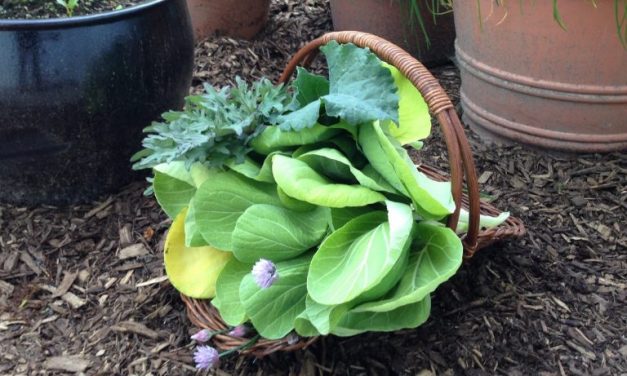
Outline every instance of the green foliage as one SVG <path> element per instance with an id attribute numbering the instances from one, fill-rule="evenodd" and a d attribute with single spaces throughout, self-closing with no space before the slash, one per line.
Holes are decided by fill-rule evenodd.
<path id="1" fill-rule="evenodd" d="M 184 242 L 188 245 L 208 245 L 224 251 L 231 257 L 217 277 L 214 305 L 230 326 L 249 321 L 262 337 L 273 339 L 280 338 L 293 331 L 304 337 L 323 334 L 352 335 L 368 331 L 390 331 L 415 327 L 425 322 L 430 312 L 430 293 L 455 273 L 462 261 L 462 244 L 457 235 L 443 225 L 454 208 L 449 183 L 434 182 L 418 172 L 401 145 L 415 142 L 429 134 L 430 120 L 425 105 L 406 110 L 407 97 L 419 104 L 421 99 L 408 86 L 407 80 L 367 51 L 353 46 L 332 43 L 323 49 L 331 65 L 331 80 L 300 70 L 290 97 L 282 102 L 290 108 L 273 119 L 264 116 L 262 129 L 251 139 L 230 139 L 254 151 L 242 157 L 241 164 L 235 157 L 216 165 L 210 150 L 194 159 L 182 154 L 169 163 L 155 166 L 154 190 L 158 201 L 170 216 L 186 209 Z M 259 288 L 251 271 L 255 262 L 262 258 L 275 262 L 279 278 L 269 288 Z M 507 217 L 482 218 L 494 226 Z M 179 263 L 179 270 L 195 269 L 185 267 L 186 260 Z M 356 102 L 367 103 L 366 107 L 353 107 Z M 171 153 L 179 147 L 174 145 L 167 149 Z M 306 108 L 313 104 L 315 111 Z"/>
<path id="2" fill-rule="evenodd" d="M 336 208 L 350 206 L 362 206 L 384 201 L 385 197 L 379 193 L 360 185 L 339 184 L 331 181 L 318 173 L 306 163 L 299 160 L 280 155 L 273 156 L 273 174 L 278 186 L 289 196 L 302 201 L 317 205 Z"/>
<path id="3" fill-rule="evenodd" d="M 463 247 L 460 240 L 454 232 L 447 228 L 422 222 L 416 225 L 416 236 L 412 246 L 413 250 L 404 274 L 395 289 L 387 296 L 380 300 L 363 304 L 353 309 L 352 312 L 388 312 L 408 304 L 413 304 L 421 301 L 431 293 L 437 286 L 451 277 L 460 267 L 463 253 Z"/>
<path id="4" fill-rule="evenodd" d="M 414 328 L 422 324 L 428 319 L 431 306 L 431 299 L 428 295 L 421 301 L 413 304 L 402 306 L 392 311 L 386 312 L 356 312 L 350 311 L 345 314 L 331 333 L 340 336 L 350 336 L 355 335 L 369 331 L 390 332 L 405 329 Z"/>
<path id="5" fill-rule="evenodd" d="M 218 277 L 216 287 L 218 306 L 215 301 L 212 302 L 220 311 L 222 319 L 228 324 L 232 326 L 236 326 L 241 324 L 246 321 L 246 312 L 240 298 L 239 289 L 243 278 L 250 273 L 250 265 L 241 262 L 235 259 L 231 259 L 226 265 Z"/>
<path id="6" fill-rule="evenodd" d="M 243 80 L 236 78 L 237 86 L 233 88 L 228 87 L 218 90 L 209 85 L 205 85 L 205 94 L 186 97 L 184 111 L 171 111 L 163 114 L 164 122 L 155 122 L 144 130 L 148 135 L 143 142 L 144 149 L 134 156 L 134 169 L 151 168 L 159 164 L 183 160 L 188 168 L 197 161 L 210 168 L 221 168 L 226 164 L 233 161 L 240 163 L 244 161 L 246 154 L 251 151 L 249 143 L 264 130 L 266 125 L 275 124 L 280 116 L 287 111 L 291 98 L 284 87 L 273 85 L 269 80 L 263 79 L 254 83 L 249 87 Z"/>
<path id="7" fill-rule="evenodd" d="M 162 209 L 163 209 L 170 218 L 175 218 L 181 210 L 185 208 L 196 192 L 196 188 L 188 183 L 161 172 L 155 172 L 153 183 L 156 192 L 155 196 Z"/>
<path id="8" fill-rule="evenodd" d="M 243 262 L 253 263 L 261 258 L 279 261 L 291 259 L 305 252 L 320 243 L 327 230 L 329 212 L 328 208 L 318 207 L 312 211 L 300 212 L 272 205 L 258 204 L 250 207 L 239 217 L 232 235 L 233 242 L 233 252 L 236 258 Z"/>
<path id="9" fill-rule="evenodd" d="M 327 58 L 329 69 L 329 78 L 330 84 L 329 95 L 321 97 L 326 107 L 327 114 L 331 116 L 337 116 L 350 124 L 355 125 L 377 120 L 392 120 L 398 123 L 398 100 L 397 89 L 391 74 L 387 69 L 381 69 L 381 61 L 373 54 L 366 50 L 353 45 L 341 45 L 333 41 L 320 48 Z"/>
<path id="10" fill-rule="evenodd" d="M 270 184 L 257 182 L 246 178 L 234 173 L 217 171 L 204 184 L 199 187 L 190 204 L 194 211 L 196 223 L 203 237 L 208 244 L 222 250 L 233 251 L 232 235 L 239 217 L 250 207 L 256 204 L 267 204 L 280 206 L 281 204 L 277 196 L 275 187 Z"/>
<path id="11" fill-rule="evenodd" d="M 439 182 L 432 180 L 416 169 L 408 154 L 393 137 L 386 133 L 385 127 L 377 123 L 361 127 L 360 141 L 366 156 L 375 168 L 379 167 L 382 175 L 401 191 L 406 193 L 413 201 L 416 211 L 425 219 L 441 219 L 454 211 L 455 206 L 450 192 L 451 187 L 449 182 Z"/>
<path id="12" fill-rule="evenodd" d="M 392 202 L 387 202 L 388 210 L 387 218 L 379 212 L 374 212 L 355 218 L 334 232 L 323 241 L 313 258 L 307 282 L 308 292 L 315 301 L 327 305 L 337 305 L 349 302 L 378 285 L 395 266 L 410 238 L 413 221 L 412 212 L 409 206 Z"/>
<path id="13" fill-rule="evenodd" d="M 294 329 L 294 321 L 306 310 L 306 299 L 307 293 L 306 278 L 311 256 L 307 255 L 299 258 L 277 263 L 277 270 L 280 277 L 271 288 L 262 289 L 255 283 L 251 274 L 245 276 L 240 286 L 240 296 L 247 315 L 256 329 L 263 337 L 271 339 L 278 339 L 285 336 Z"/>
<path id="14" fill-rule="evenodd" d="M 56 0 L 56 3 L 64 7 L 68 16 L 72 18 L 75 8 L 78 6 L 79 0 Z"/>
<path id="15" fill-rule="evenodd" d="M 297 77 L 297 95 L 292 103 L 301 108 L 281 118 L 280 128 L 284 130 L 293 130 L 297 131 L 315 126 L 322 106 L 327 116 L 340 118 L 349 124 L 356 125 L 376 120 L 392 120 L 398 123 L 398 102 L 397 89 L 390 71 L 382 68 L 380 60 L 373 54 L 352 44 L 340 45 L 336 41 L 331 41 L 320 49 L 326 57 L 329 68 L 329 79 L 328 84 L 319 77 L 300 72 L 300 81 Z"/>
<path id="16" fill-rule="evenodd" d="M 429 10 L 435 22 L 438 15 L 445 14 L 451 12 L 453 8 L 453 3 L 455 0 L 396 0 L 402 2 L 407 2 L 409 7 L 410 19 L 411 24 L 417 23 L 429 47 L 430 43 L 429 37 L 425 27 L 424 16 L 420 10 L 419 2 L 423 1 Z M 627 0 L 613 0 L 614 14 L 614 22 L 618 37 L 623 47 L 627 50 Z M 558 0 L 551 0 L 553 10 L 552 14 L 553 18 L 562 29 L 567 30 L 567 26 L 561 15 L 559 8 Z M 479 22 L 483 22 L 483 13 L 480 1 L 476 0 L 477 8 L 477 14 Z M 496 5 L 501 6 L 508 6 L 509 0 L 495 0 Z M 598 0 L 587 0 L 593 7 L 597 7 Z M 528 6 L 534 6 L 532 0 Z M 522 1 L 520 1 L 521 9 L 522 10 Z"/>

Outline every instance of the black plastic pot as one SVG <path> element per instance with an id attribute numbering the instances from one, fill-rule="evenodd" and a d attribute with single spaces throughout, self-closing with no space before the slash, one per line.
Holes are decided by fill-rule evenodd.
<path id="1" fill-rule="evenodd" d="M 27 205 L 43 203 L 61 205 L 87 201 L 119 188 L 135 178 L 128 158 L 141 147 L 142 129 L 167 110 L 181 107 L 190 87 L 193 67 L 193 34 L 185 0 L 154 0 L 123 10 L 81 17 L 44 20 L 0 20 L 0 201 Z"/>

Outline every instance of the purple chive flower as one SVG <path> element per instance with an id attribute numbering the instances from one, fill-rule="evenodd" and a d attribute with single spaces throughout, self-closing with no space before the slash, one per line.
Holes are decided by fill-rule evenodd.
<path id="1" fill-rule="evenodd" d="M 276 265 L 270 261 L 265 259 L 260 259 L 253 267 L 252 274 L 257 285 L 263 289 L 269 288 L 278 278 L 279 276 L 276 269 Z"/>
<path id="2" fill-rule="evenodd" d="M 238 326 L 237 326 L 230 331 L 228 333 L 229 336 L 236 337 L 243 337 L 247 335 L 248 333 L 248 328 L 244 325 L 240 325 Z"/>
<path id="3" fill-rule="evenodd" d="M 196 369 L 204 369 L 217 368 L 220 362 L 219 355 L 218 351 L 214 348 L 209 346 L 198 346 L 194 354 L 194 360 L 196 364 Z"/>
<path id="4" fill-rule="evenodd" d="M 212 333 L 208 330 L 204 329 L 199 331 L 190 337 L 193 340 L 197 342 L 202 343 L 206 342 L 212 337 Z"/>

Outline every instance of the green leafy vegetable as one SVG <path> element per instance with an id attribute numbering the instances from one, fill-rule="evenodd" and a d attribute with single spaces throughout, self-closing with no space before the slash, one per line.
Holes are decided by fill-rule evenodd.
<path id="1" fill-rule="evenodd" d="M 291 99 L 285 88 L 272 84 L 267 78 L 256 82 L 250 87 L 242 80 L 238 78 L 236 87 L 232 88 L 227 87 L 218 91 L 206 84 L 204 95 L 187 96 L 184 110 L 167 112 L 163 116 L 165 122 L 155 122 L 144 130 L 148 135 L 143 142 L 144 149 L 134 156 L 134 169 L 151 168 L 161 163 L 169 163 L 175 161 L 184 161 L 188 168 L 195 162 L 199 162 L 209 167 L 221 167 L 229 161 L 241 162 L 250 150 L 249 144 L 264 128 L 265 124 L 275 124 L 279 116 L 286 112 Z"/>
<path id="2" fill-rule="evenodd" d="M 255 204 L 263 204 L 280 205 L 274 185 L 253 181 L 233 172 L 224 172 L 214 171 L 213 176 L 200 187 L 191 202 L 195 215 L 196 223 L 203 237 L 208 244 L 222 250 L 232 251 L 232 235 L 238 219 L 246 209 Z"/>
<path id="3" fill-rule="evenodd" d="M 407 153 L 393 137 L 387 135 L 379 123 L 375 122 L 371 124 L 362 126 L 360 130 L 359 140 L 365 154 L 372 165 L 391 185 L 412 199 L 418 213 L 425 219 L 441 219 L 453 212 L 455 207 L 451 192 L 450 182 L 438 182 L 430 179 L 425 175 L 417 170 Z"/>
<path id="4" fill-rule="evenodd" d="M 225 266 L 217 279 L 216 286 L 216 294 L 217 300 L 211 301 L 219 310 L 222 318 L 226 323 L 232 326 L 236 326 L 241 324 L 247 320 L 245 309 L 240 299 L 240 295 L 239 291 L 241 283 L 244 277 L 250 273 L 253 265 L 242 263 L 235 259 L 231 259 Z"/>
<path id="5" fill-rule="evenodd" d="M 319 174 L 304 162 L 291 158 L 280 155 L 273 156 L 273 173 L 278 186 L 288 195 L 299 200 L 320 206 L 333 207 L 361 206 L 384 201 L 385 197 L 379 193 L 359 185 L 338 184 L 331 181 Z"/>
<path id="6" fill-rule="evenodd" d="M 282 131 L 278 126 L 268 127 L 256 138 L 252 141 L 251 145 L 254 150 L 261 154 L 267 155 L 273 152 L 292 149 L 303 145 L 307 145 L 330 139 L 335 136 L 341 133 L 340 129 L 327 127 L 316 123 L 313 127 L 296 131 Z"/>
<path id="7" fill-rule="evenodd" d="M 352 336 L 369 331 L 390 332 L 403 329 L 414 328 L 424 323 L 428 319 L 431 307 L 431 301 L 429 296 L 426 296 L 421 302 L 403 306 L 391 311 L 385 312 L 348 312 L 332 333 L 339 336 Z"/>
<path id="8" fill-rule="evenodd" d="M 375 212 L 361 216 L 350 221 L 345 225 L 328 236 L 322 243 L 313 258 L 307 282 L 308 291 L 312 298 L 319 303 L 327 305 L 333 305 L 347 303 L 380 283 L 392 269 L 402 254 L 410 238 L 413 221 L 412 211 L 409 206 L 387 201 L 388 210 L 387 221 L 386 216 L 379 212 Z"/>
<path id="9" fill-rule="evenodd" d="M 308 152 L 298 157 L 298 159 L 305 162 L 318 172 L 324 173 L 328 177 L 337 181 L 346 180 L 352 176 L 354 181 L 351 183 L 358 183 L 367 188 L 377 191 L 396 193 L 396 190 L 379 175 L 377 171 L 371 168 L 366 171 L 362 171 L 354 167 L 347 157 L 335 149 L 329 148 L 324 148 Z"/>
<path id="10" fill-rule="evenodd" d="M 391 311 L 405 305 L 417 303 L 429 295 L 439 285 L 450 278 L 462 264 L 463 248 L 461 241 L 453 231 L 447 228 L 425 223 L 418 223 L 416 227 L 416 237 L 413 246 L 414 250 L 411 255 L 406 270 L 397 287 L 387 296 L 380 301 L 366 303 L 354 308 L 351 312 L 384 312 Z"/>
<path id="11" fill-rule="evenodd" d="M 306 281 L 307 272 L 311 258 L 311 254 L 302 257 L 278 263 L 276 265 L 279 278 L 270 288 L 262 289 L 255 283 L 251 274 L 246 275 L 242 281 L 240 288 L 240 296 L 247 315 L 258 332 L 264 337 L 270 339 L 278 339 L 285 336 L 294 329 L 294 321 L 305 311 L 307 290 Z"/>
<path id="12" fill-rule="evenodd" d="M 250 207 L 240 216 L 232 233 L 233 252 L 236 258 L 243 262 L 253 263 L 262 258 L 274 261 L 280 261 L 293 258 L 305 252 L 319 243 L 326 233 L 329 215 L 328 209 L 319 207 L 309 212 L 299 212 L 272 205 L 257 204 Z"/>
<path id="13" fill-rule="evenodd" d="M 311 73 L 301 67 L 297 67 L 297 76 L 293 83 L 293 86 L 296 91 L 294 99 L 299 108 L 307 105 L 318 100 L 320 98 L 328 94 L 329 94 L 329 82 L 325 77 Z"/>
<path id="14" fill-rule="evenodd" d="M 185 232 L 185 246 L 190 247 L 199 247 L 203 246 L 208 245 L 201 233 L 199 228 L 196 222 L 195 206 L 190 205 L 188 208 L 186 217 L 185 218 L 184 228 Z"/>
<path id="15" fill-rule="evenodd" d="M 391 126 L 389 129 L 390 135 L 397 139 L 403 145 L 410 144 L 428 137 L 431 129 L 431 119 L 427 104 L 418 90 L 398 69 L 393 66 L 384 63 L 384 66 L 390 70 L 396 86 L 398 90 L 399 102 L 399 119 L 398 126 Z"/>
<path id="16" fill-rule="evenodd" d="M 153 187 L 156 198 L 161 207 L 170 218 L 175 218 L 181 210 L 188 206 L 190 201 L 196 192 L 196 187 L 187 182 L 159 172 L 154 173 Z"/>
<path id="17" fill-rule="evenodd" d="M 274 183 L 274 179 L 272 175 L 271 168 L 271 154 L 266 158 L 264 162 L 261 166 L 255 161 L 248 157 L 241 163 L 230 162 L 227 165 L 230 169 L 243 175 L 250 179 L 255 180 L 261 182 L 270 183 Z"/>
<path id="18" fill-rule="evenodd" d="M 319 334 L 326 335 L 330 333 L 338 324 L 350 308 L 350 304 L 334 305 L 331 306 L 318 303 L 309 296 L 306 297 L 306 308 L 305 315 L 310 324 L 314 327 Z"/>
<path id="19" fill-rule="evenodd" d="M 320 48 L 326 57 L 329 69 L 329 77 L 330 85 L 329 94 L 322 97 L 326 112 L 330 116 L 336 116 L 351 124 L 356 125 L 378 120 L 391 120 L 398 124 L 398 101 L 397 90 L 390 71 L 382 67 L 381 61 L 372 53 L 366 49 L 362 49 L 352 44 L 339 45 L 335 40 Z"/>
<path id="20" fill-rule="evenodd" d="M 282 131 L 299 130 L 312 127 L 317 124 L 320 113 L 321 105 L 320 99 L 306 105 L 298 110 L 285 115 L 280 116 L 278 120 L 279 124 L 279 127 Z"/>
<path id="21" fill-rule="evenodd" d="M 226 323 L 233 326 L 249 322 L 263 338 L 278 339 L 293 331 L 302 336 L 328 335 L 350 336 L 368 331 L 392 331 L 419 326 L 429 318 L 431 293 L 457 271 L 461 264 L 463 249 L 460 238 L 443 224 L 455 208 L 449 182 L 435 182 L 417 170 L 403 145 L 415 147 L 429 134 L 431 125 L 427 106 L 416 88 L 395 68 L 383 63 L 367 50 L 332 42 L 322 48 L 329 64 L 330 80 L 300 69 L 289 91 L 260 80 L 250 88 L 240 81 L 236 89 L 210 90 L 203 96 L 189 97 L 185 111 L 164 114 L 165 122 L 154 124 L 143 145 L 147 148 L 136 155 L 137 167 L 154 167 L 154 190 L 158 201 L 169 216 L 178 215 L 167 242 L 166 267 L 176 288 L 204 297 L 216 296 L 213 303 Z M 497 217 L 480 216 L 481 226 L 497 226 L 507 218 L 507 212 Z M 457 231 L 467 231 L 468 212 L 462 211 Z"/>

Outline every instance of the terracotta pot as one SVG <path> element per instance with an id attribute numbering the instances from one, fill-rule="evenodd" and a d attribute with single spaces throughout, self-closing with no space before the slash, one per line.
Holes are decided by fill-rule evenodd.
<path id="1" fill-rule="evenodd" d="M 522 12 L 518 6 L 505 7 L 492 5 L 493 0 L 478 0 L 482 8 L 483 21 L 480 26 L 476 1 L 454 1 L 454 11 L 457 33 L 456 53 L 462 76 L 461 98 L 465 121 L 480 134 L 499 140 L 509 140 L 561 151 L 588 152 L 601 152 L 627 149 L 627 51 L 620 43 L 615 26 L 613 4 L 612 0 L 600 0 L 596 9 L 587 1 L 559 2 L 559 9 L 568 31 L 563 30 L 554 19 L 551 1 L 524 2 Z"/>
<path id="2" fill-rule="evenodd" d="M 448 62 L 454 53 L 455 32 L 453 14 L 438 16 L 435 24 L 427 5 L 432 2 L 423 0 L 418 1 L 420 9 L 430 41 L 430 47 L 428 47 L 422 31 L 415 20 L 410 17 L 409 0 L 330 0 L 332 18 L 334 29 L 338 31 L 348 30 L 368 32 L 379 36 L 390 41 L 406 50 L 427 66 L 433 66 Z"/>
<path id="3" fill-rule="evenodd" d="M 223 35 L 249 39 L 253 38 L 265 25 L 268 19 L 270 0 L 187 0 L 189 10 L 196 40 L 201 40 L 212 35 Z"/>

